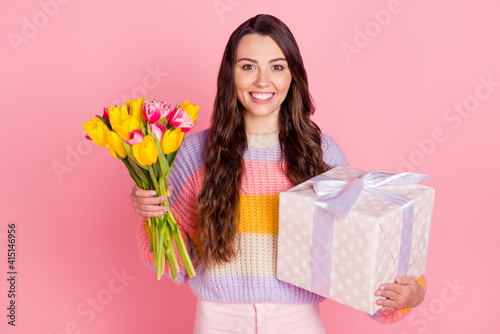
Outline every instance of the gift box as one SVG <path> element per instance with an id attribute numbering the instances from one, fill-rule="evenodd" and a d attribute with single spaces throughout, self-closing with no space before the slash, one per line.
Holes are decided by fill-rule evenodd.
<path id="1" fill-rule="evenodd" d="M 397 276 L 413 276 L 417 278 L 425 272 L 430 227 L 435 189 L 422 185 L 430 176 L 414 173 L 394 174 L 378 170 L 365 171 L 348 166 L 337 166 L 279 194 L 279 220 L 277 266 L 277 278 L 286 282 L 373 315 L 381 306 L 374 302 L 382 297 L 373 295 L 381 283 L 393 283 Z"/>

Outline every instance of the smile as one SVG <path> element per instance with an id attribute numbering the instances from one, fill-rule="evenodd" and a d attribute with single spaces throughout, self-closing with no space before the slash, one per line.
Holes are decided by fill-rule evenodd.
<path id="1" fill-rule="evenodd" d="M 275 93 L 250 93 L 251 96 L 255 99 L 261 101 L 266 101 L 270 99 L 274 96 Z"/>

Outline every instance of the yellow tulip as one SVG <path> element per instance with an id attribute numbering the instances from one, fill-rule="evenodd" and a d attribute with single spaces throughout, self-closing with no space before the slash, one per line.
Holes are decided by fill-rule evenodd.
<path id="1" fill-rule="evenodd" d="M 109 119 L 112 129 L 116 131 L 116 127 L 115 129 L 116 124 L 120 124 L 124 119 L 125 118 L 129 116 L 128 110 L 126 105 L 122 105 L 121 107 L 119 106 L 112 106 L 108 108 L 108 111 Z"/>
<path id="2" fill-rule="evenodd" d="M 143 113 L 143 105 L 145 101 L 144 97 L 139 99 L 129 100 L 127 98 L 127 105 L 129 105 L 130 109 L 129 114 L 130 112 L 130 115 L 137 119 L 141 124 L 146 125 L 146 120 Z"/>
<path id="3" fill-rule="evenodd" d="M 94 143 L 100 146 L 105 146 L 107 141 L 106 137 L 106 133 L 109 132 L 109 128 L 99 119 L 95 117 L 88 122 L 83 122 L 83 126 L 85 130 Z"/>
<path id="4" fill-rule="evenodd" d="M 191 118 L 192 123 L 194 123 L 198 115 L 200 106 L 196 105 L 193 105 L 189 103 L 189 100 L 186 100 L 181 107 L 181 109 L 185 111 Z"/>
<path id="5" fill-rule="evenodd" d="M 181 128 L 176 128 L 173 130 L 167 129 L 165 133 L 161 142 L 161 146 L 164 154 L 169 154 L 176 151 L 180 146 L 182 142 L 184 136 L 184 132 L 181 131 Z"/>
<path id="6" fill-rule="evenodd" d="M 138 144 L 132 146 L 132 153 L 135 158 L 142 166 L 146 166 L 154 164 L 157 160 L 158 156 L 158 150 L 155 143 L 153 139 L 150 135 L 146 135 L 143 140 L 142 143 Z"/>
<path id="7" fill-rule="evenodd" d="M 110 152 L 115 158 L 120 159 L 119 157 L 124 158 L 127 156 L 122 140 L 117 133 L 113 131 L 109 131 L 107 134 L 107 142 L 106 146 Z"/>
<path id="8" fill-rule="evenodd" d="M 135 118 L 129 115 L 127 115 L 121 119 L 120 122 L 116 123 L 112 126 L 121 139 L 123 139 L 130 140 L 129 135 L 133 130 L 140 129 L 140 125 L 139 121 Z"/>

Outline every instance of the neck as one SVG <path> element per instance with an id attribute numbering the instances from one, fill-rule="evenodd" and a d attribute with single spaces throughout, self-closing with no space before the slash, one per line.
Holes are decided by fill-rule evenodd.
<path id="1" fill-rule="evenodd" d="M 266 134 L 275 133 L 279 131 L 279 121 L 278 123 L 279 108 L 268 115 L 256 115 L 252 113 L 245 110 L 244 109 L 243 113 L 245 128 L 245 132 L 251 134 Z"/>
<path id="2" fill-rule="evenodd" d="M 247 137 L 247 143 L 248 147 L 271 147 L 277 145 L 279 145 L 279 131 L 275 131 L 277 132 L 267 133 L 246 133 Z"/>

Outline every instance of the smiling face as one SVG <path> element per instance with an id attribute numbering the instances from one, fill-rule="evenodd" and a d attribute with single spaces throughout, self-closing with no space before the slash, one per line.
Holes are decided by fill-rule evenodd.
<path id="1" fill-rule="evenodd" d="M 244 115 L 247 132 L 254 133 L 278 132 L 277 118 L 279 113 L 280 107 L 288 92 L 292 78 L 284 54 L 272 37 L 255 34 L 249 34 L 241 38 L 236 51 L 235 84 L 237 91 L 237 97 L 244 109 Z"/>

